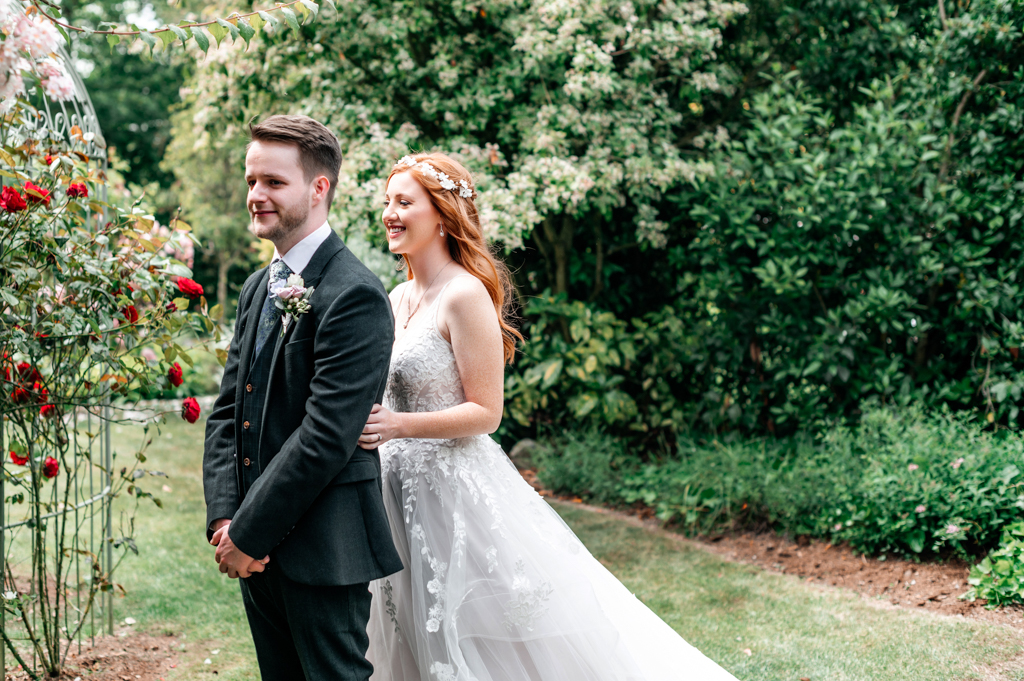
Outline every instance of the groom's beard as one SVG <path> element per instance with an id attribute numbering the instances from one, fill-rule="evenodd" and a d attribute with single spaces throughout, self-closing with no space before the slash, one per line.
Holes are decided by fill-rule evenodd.
<path id="1" fill-rule="evenodd" d="M 274 206 L 277 210 L 277 221 L 273 224 L 268 226 L 257 223 L 253 218 L 253 232 L 259 238 L 275 242 L 305 225 L 308 219 L 310 210 L 308 206 L 297 206 L 293 208 L 287 208 L 279 206 Z M 250 216 L 254 210 L 250 208 Z"/>

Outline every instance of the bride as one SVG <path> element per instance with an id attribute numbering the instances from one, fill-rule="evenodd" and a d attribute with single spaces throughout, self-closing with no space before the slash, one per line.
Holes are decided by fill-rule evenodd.
<path id="1" fill-rule="evenodd" d="M 506 322 L 511 285 L 506 269 L 491 256 L 480 231 L 471 175 L 461 165 L 441 153 L 403 157 L 390 172 L 382 217 L 391 252 L 404 256 L 410 277 L 390 294 L 397 330 L 384 405 L 375 405 L 359 441 L 364 449 L 380 448 L 385 502 L 395 542 L 406 569 L 371 584 L 373 599 L 367 658 L 375 665 L 375 681 L 625 681 L 730 680 L 734 678 L 686 642 L 635 597 L 591 555 L 563 521 L 524 480 L 489 434 L 497 429 L 502 416 L 504 363 L 512 359 L 519 333 Z"/>

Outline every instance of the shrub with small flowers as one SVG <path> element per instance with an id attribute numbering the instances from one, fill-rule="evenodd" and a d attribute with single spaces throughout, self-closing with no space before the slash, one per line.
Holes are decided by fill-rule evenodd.
<path id="1" fill-rule="evenodd" d="M 979 556 L 992 549 L 1006 527 L 1018 519 L 1024 504 L 1024 439 L 1014 434 L 989 432 L 965 415 L 877 406 L 865 411 L 858 427 L 832 426 L 815 438 L 807 436 L 761 441 L 742 440 L 705 442 L 697 439 L 681 439 L 676 457 L 639 464 L 626 456 L 609 456 L 622 445 L 607 437 L 576 442 L 572 437 L 555 441 L 551 456 L 540 454 L 538 475 L 543 482 L 556 490 L 589 496 L 603 502 L 632 504 L 640 501 L 654 509 L 662 520 L 681 524 L 687 532 L 708 534 L 729 530 L 770 528 L 793 535 L 811 535 L 846 544 L 871 556 L 892 553 L 914 559 L 954 555 Z"/>

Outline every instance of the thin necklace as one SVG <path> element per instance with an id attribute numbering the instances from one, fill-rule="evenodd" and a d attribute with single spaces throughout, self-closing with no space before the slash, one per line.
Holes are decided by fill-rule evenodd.
<path id="1" fill-rule="evenodd" d="M 416 305 L 409 314 L 406 321 L 403 326 L 403 329 L 407 329 L 412 318 L 418 310 L 427 292 L 429 291 L 440 275 L 454 260 L 450 260 L 435 276 L 431 281 L 427 288 L 424 291 Z M 411 297 L 410 299 L 410 307 L 411 305 Z"/>

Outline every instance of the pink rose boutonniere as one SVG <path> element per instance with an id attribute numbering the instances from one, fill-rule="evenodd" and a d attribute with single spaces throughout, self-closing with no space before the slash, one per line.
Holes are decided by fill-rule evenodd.
<path id="1" fill-rule="evenodd" d="M 282 326 L 282 337 L 287 330 L 289 324 L 293 318 L 306 313 L 312 308 L 308 300 L 314 291 L 313 287 L 306 288 L 302 277 L 297 274 L 291 274 L 283 284 L 276 285 L 270 289 L 275 296 L 275 306 L 283 311 Z"/>

